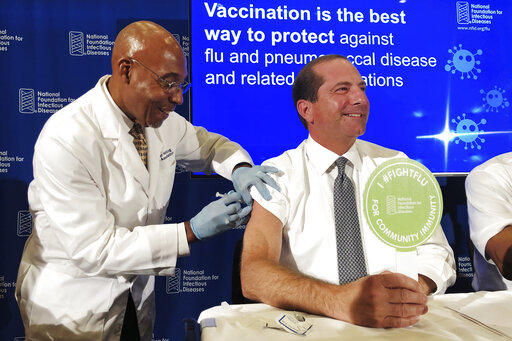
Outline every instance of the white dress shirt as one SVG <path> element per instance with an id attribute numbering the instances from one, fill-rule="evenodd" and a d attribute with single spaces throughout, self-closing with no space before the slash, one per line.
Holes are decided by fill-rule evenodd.
<path id="1" fill-rule="evenodd" d="M 470 172 L 465 182 L 470 230 L 470 236 L 475 246 L 474 259 L 475 274 L 472 285 L 475 290 L 485 290 L 489 291 L 500 290 L 512 290 L 512 281 L 504 279 L 493 261 L 484 257 L 486 245 L 490 238 L 502 231 L 505 227 L 512 224 L 512 153 L 507 153 L 495 157 L 478 166 Z"/>
<path id="2" fill-rule="evenodd" d="M 310 136 L 295 149 L 287 151 L 278 157 L 267 160 L 264 164 L 277 167 L 281 172 L 273 176 L 282 189 L 280 193 L 270 188 L 272 197 L 270 201 L 263 200 L 254 188 L 251 193 L 260 205 L 276 216 L 283 224 L 283 236 L 280 263 L 292 269 L 321 280 L 332 283 L 339 283 L 333 199 L 333 189 L 338 170 L 334 163 L 339 156 L 316 142 Z M 378 165 L 392 158 L 400 158 L 407 157 L 404 153 L 384 148 L 374 144 L 357 139 L 354 144 L 343 156 L 349 160 L 344 170 L 352 181 L 355 189 L 362 239 L 368 274 L 376 274 L 386 270 L 396 272 L 396 249 L 385 244 L 373 233 L 362 212 L 362 197 L 366 182 L 373 171 Z M 453 252 L 439 226 L 434 235 L 423 245 L 418 248 L 418 272 L 432 279 L 437 285 L 437 293 L 443 293 L 455 280 L 455 266 Z"/>

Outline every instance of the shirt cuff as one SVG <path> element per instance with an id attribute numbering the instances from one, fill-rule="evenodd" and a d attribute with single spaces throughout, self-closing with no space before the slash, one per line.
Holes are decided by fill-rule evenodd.
<path id="1" fill-rule="evenodd" d="M 225 160 L 221 163 L 215 162 L 217 161 L 212 161 L 212 164 L 214 171 L 226 179 L 231 180 L 231 176 L 234 168 L 237 164 L 242 163 L 248 163 L 254 165 L 253 161 L 247 152 L 243 149 L 239 149 Z"/>
<path id="2" fill-rule="evenodd" d="M 185 224 L 183 223 L 179 223 L 181 224 L 177 224 L 177 228 L 178 254 L 179 257 L 188 256 L 190 255 L 190 250 L 186 233 Z"/>
<path id="3" fill-rule="evenodd" d="M 418 262 L 418 274 L 421 274 L 431 279 L 436 285 L 436 291 L 432 295 L 444 294 L 448 286 L 452 285 L 455 280 L 455 271 L 446 261 L 443 257 L 436 256 L 430 255 L 430 257 L 419 257 Z"/>
<path id="4" fill-rule="evenodd" d="M 140 234 L 146 237 L 147 244 L 145 244 L 149 254 L 151 255 L 151 260 L 147 266 L 147 271 L 155 275 L 168 275 L 172 273 L 175 266 L 178 254 L 177 224 L 160 224 L 156 225 L 149 225 L 137 227 L 135 228 L 140 230 Z"/>

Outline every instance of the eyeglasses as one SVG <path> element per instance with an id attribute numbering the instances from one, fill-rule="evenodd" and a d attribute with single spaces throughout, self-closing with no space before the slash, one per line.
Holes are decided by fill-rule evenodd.
<path id="1" fill-rule="evenodd" d="M 134 58 L 129 59 L 135 62 L 136 62 L 149 71 L 157 77 L 157 81 L 164 91 L 168 93 L 174 93 L 179 90 L 181 90 L 183 95 L 184 94 L 190 89 L 191 85 L 191 83 L 187 82 L 186 81 L 182 83 L 178 82 L 170 82 L 160 76 L 148 67 L 138 60 Z"/>

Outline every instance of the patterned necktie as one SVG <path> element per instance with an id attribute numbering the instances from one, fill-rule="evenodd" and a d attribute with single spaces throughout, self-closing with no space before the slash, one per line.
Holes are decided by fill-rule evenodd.
<path id="1" fill-rule="evenodd" d="M 133 142 L 137 151 L 140 156 L 145 167 L 147 168 L 147 156 L 148 148 L 144 135 L 144 131 L 141 125 L 135 122 L 132 128 L 129 132 L 130 135 L 134 137 Z"/>
<path id="2" fill-rule="evenodd" d="M 357 207 L 355 199 L 355 194 L 353 185 L 351 181 L 345 174 L 345 166 L 348 160 L 343 157 L 339 157 L 335 162 L 338 169 L 338 175 L 335 180 L 334 185 L 334 209 L 336 232 L 336 239 L 338 263 L 339 284 L 349 283 L 367 275 L 365 261 L 359 224 Z"/>

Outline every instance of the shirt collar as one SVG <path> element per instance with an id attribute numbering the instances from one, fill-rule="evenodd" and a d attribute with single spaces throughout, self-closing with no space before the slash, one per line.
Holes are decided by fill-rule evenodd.
<path id="1" fill-rule="evenodd" d="M 306 152 L 310 161 L 314 167 L 318 169 L 321 174 L 325 173 L 334 163 L 340 156 L 332 151 L 324 147 L 317 142 L 309 135 L 306 141 Z M 346 158 L 351 162 L 355 169 L 359 171 L 361 170 L 362 163 L 361 158 L 359 152 L 357 148 L 357 139 L 356 141 L 347 152 L 341 155 Z"/>
<path id="2" fill-rule="evenodd" d="M 107 87 L 108 80 L 110 79 L 110 76 L 102 80 L 101 87 L 104 94 L 111 106 L 116 115 L 116 116 L 121 117 L 123 122 L 125 123 L 129 131 L 132 127 L 133 127 L 134 123 L 118 106 L 112 98 L 109 91 Z"/>

